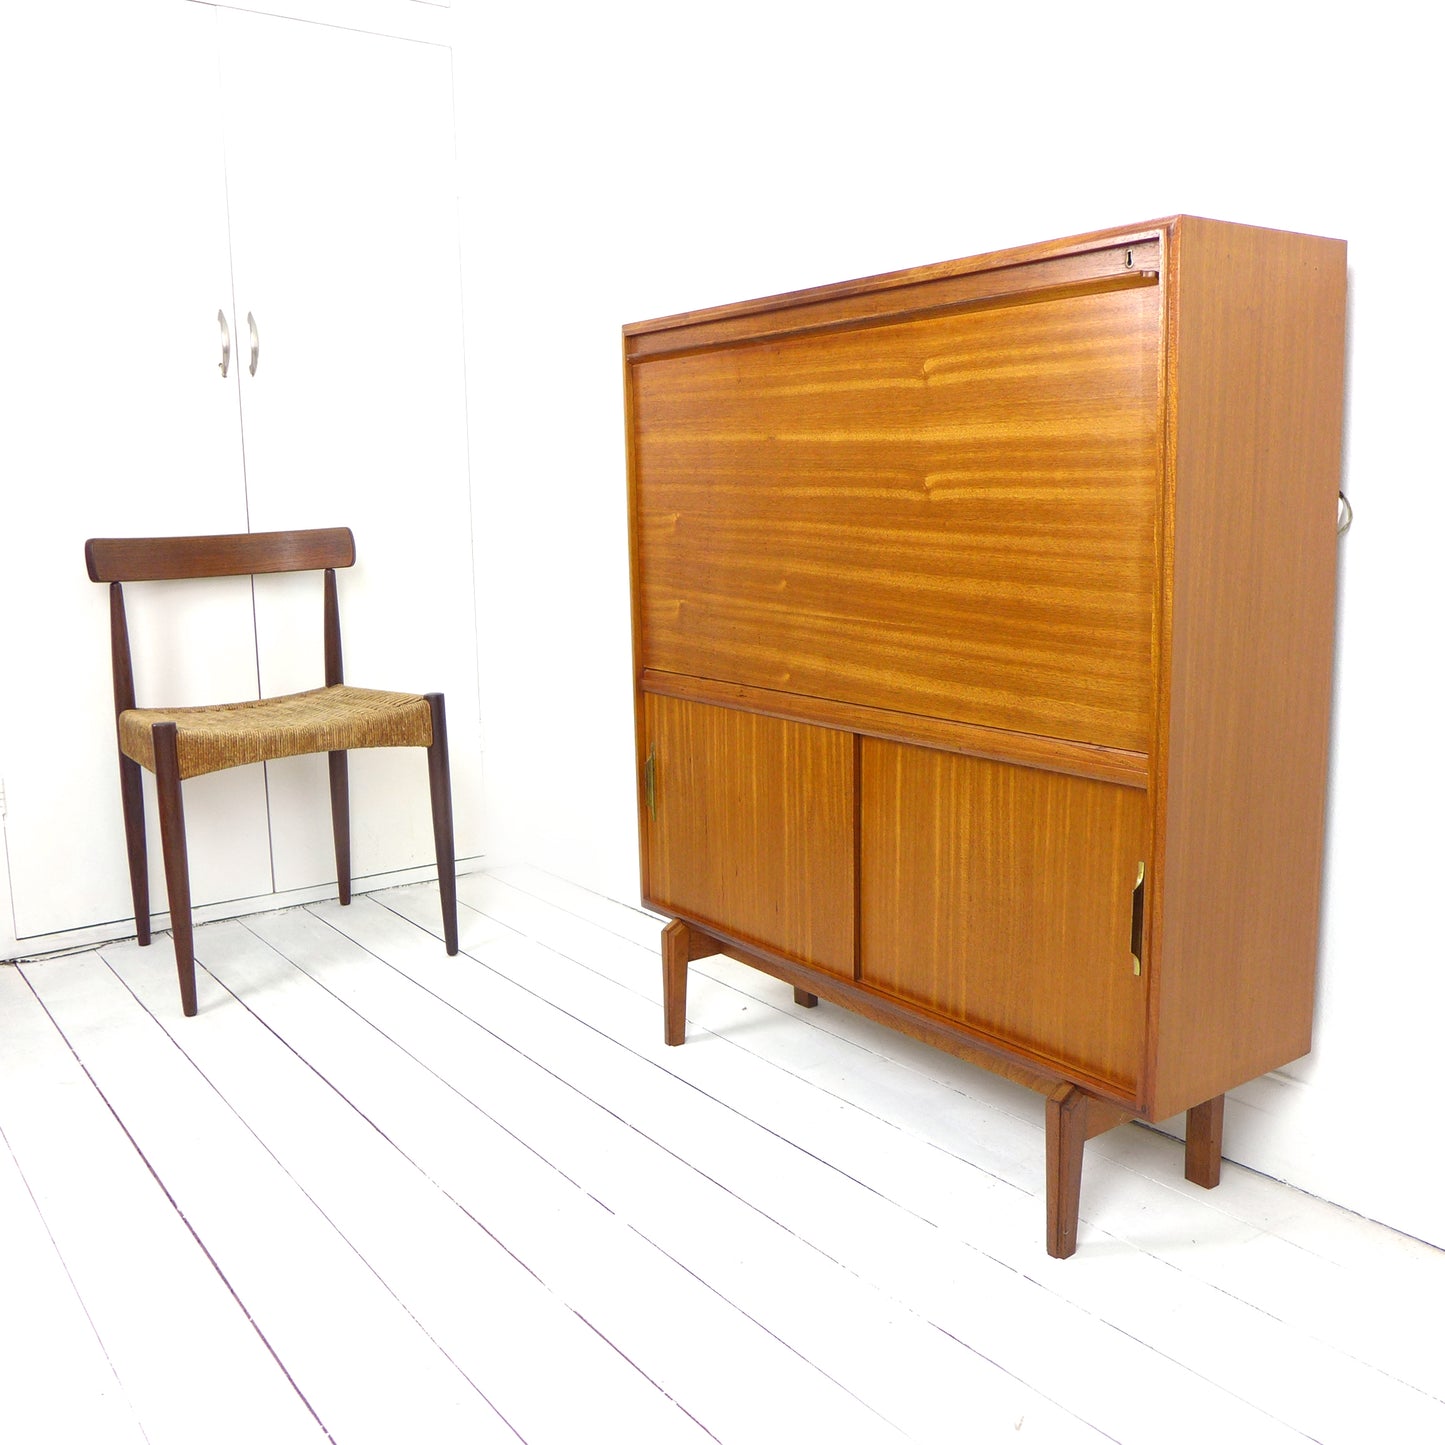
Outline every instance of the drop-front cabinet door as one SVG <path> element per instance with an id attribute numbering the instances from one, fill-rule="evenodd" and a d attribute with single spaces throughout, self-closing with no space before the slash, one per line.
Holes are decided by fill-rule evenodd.
<path id="1" fill-rule="evenodd" d="M 1158 462 L 1158 289 L 1153 285 L 1018 305 L 958 310 L 646 358 L 633 365 L 640 666 L 645 670 L 1028 735 L 1143 753 L 1150 747 Z"/>
<path id="2" fill-rule="evenodd" d="M 669 697 L 643 696 L 645 773 L 652 776 L 643 813 L 646 902 L 702 925 L 713 925 L 727 937 L 852 979 L 854 943 L 854 739 L 849 733 Z"/>
<path id="3" fill-rule="evenodd" d="M 1141 789 L 914 746 L 864 739 L 861 748 L 860 976 L 864 982 L 1103 1084 L 1122 1096 L 1134 1096 L 1139 1085 L 1145 1022 L 1145 975 L 1135 972 L 1135 954 L 1141 953 L 1147 794 Z"/>

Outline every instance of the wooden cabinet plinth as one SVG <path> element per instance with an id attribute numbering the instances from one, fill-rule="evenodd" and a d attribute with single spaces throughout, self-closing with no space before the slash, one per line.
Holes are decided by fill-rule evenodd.
<path id="1" fill-rule="evenodd" d="M 663 945 L 668 1041 L 682 1042 L 687 962 L 721 951 L 791 982 L 799 1003 L 837 1002 L 1028 1085 L 1047 1097 L 1049 1252 L 1073 1252 L 1083 1141 L 1125 1119 L 1160 1120 L 1188 1110 L 1188 1178 L 1207 1187 L 1218 1181 L 1224 1092 L 1309 1050 L 1317 946 L 1332 652 L 1344 338 L 1345 244 L 1335 241 L 1180 217 L 625 327 L 643 900 L 672 919 Z"/>

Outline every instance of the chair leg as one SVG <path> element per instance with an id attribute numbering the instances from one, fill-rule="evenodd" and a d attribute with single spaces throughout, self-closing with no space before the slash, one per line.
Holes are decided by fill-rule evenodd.
<path id="1" fill-rule="evenodd" d="M 163 856 L 178 977 L 184 1015 L 191 1018 L 197 1011 L 191 908 L 184 817 L 174 723 L 157 723 L 152 729 Z"/>
<path id="2" fill-rule="evenodd" d="M 433 740 L 427 752 L 433 826 L 446 951 L 448 955 L 456 955 L 459 949 L 456 892 L 456 874 L 448 747 L 443 695 L 438 692 L 425 695 L 431 708 Z"/>
<path id="3" fill-rule="evenodd" d="M 141 766 L 121 753 L 119 759 L 123 813 L 131 888 L 138 944 L 147 947 L 151 941 L 148 876 Z"/>
<path id="4" fill-rule="evenodd" d="M 351 902 L 351 882 L 348 767 L 346 751 L 342 750 L 328 753 L 332 820 L 339 900 L 343 906 Z"/>

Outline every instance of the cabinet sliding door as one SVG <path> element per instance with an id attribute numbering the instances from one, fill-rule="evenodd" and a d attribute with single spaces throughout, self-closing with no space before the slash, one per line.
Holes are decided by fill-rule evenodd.
<path id="1" fill-rule="evenodd" d="M 646 902 L 720 929 L 723 935 L 851 979 L 853 975 L 853 804 L 854 738 L 848 733 L 668 697 L 643 695 L 644 729 L 653 785 L 643 812 Z"/>
<path id="2" fill-rule="evenodd" d="M 861 981 L 1130 1095 L 1140 1083 L 1147 979 L 1133 970 L 1140 862 L 1147 857 L 1144 790 L 935 750 L 865 739 L 861 750 Z"/>

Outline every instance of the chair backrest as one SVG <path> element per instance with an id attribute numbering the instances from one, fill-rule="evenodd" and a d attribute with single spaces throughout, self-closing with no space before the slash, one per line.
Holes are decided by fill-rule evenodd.
<path id="1" fill-rule="evenodd" d="M 323 634 L 326 686 L 344 682 L 338 599 L 334 569 L 354 565 L 356 547 L 349 527 L 279 532 L 143 538 L 91 538 L 84 543 L 87 568 L 91 581 L 110 583 L 111 646 L 114 695 L 116 714 L 135 706 L 134 682 L 122 586 L 122 582 L 175 580 L 316 570 L 325 570 Z"/>
<path id="2" fill-rule="evenodd" d="M 84 544 L 90 580 L 100 582 L 168 580 L 351 567 L 355 559 L 354 539 L 349 527 L 293 531 L 181 537 L 123 538 L 91 538 Z"/>

